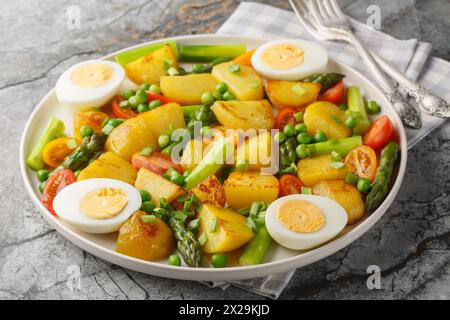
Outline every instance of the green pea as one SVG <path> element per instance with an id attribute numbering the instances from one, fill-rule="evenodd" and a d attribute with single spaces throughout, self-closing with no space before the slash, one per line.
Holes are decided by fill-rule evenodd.
<path id="1" fill-rule="evenodd" d="M 203 66 L 205 65 L 199 64 L 194 64 L 192 68 L 192 71 L 195 73 L 201 73 L 203 72 L 205 67 Z"/>
<path id="2" fill-rule="evenodd" d="M 376 101 L 369 101 L 369 103 L 367 105 L 367 109 L 368 113 L 374 115 L 372 114 L 377 114 L 381 111 L 380 107 Z"/>
<path id="3" fill-rule="evenodd" d="M 208 105 L 212 105 L 210 104 L 214 103 L 214 98 L 212 94 L 208 92 L 206 92 L 202 94 L 201 99 L 202 104 Z"/>
<path id="4" fill-rule="evenodd" d="M 219 94 L 225 94 L 223 93 L 227 92 L 228 88 L 227 84 L 226 84 L 222 82 L 218 84 L 217 83 L 216 90 Z"/>
<path id="5" fill-rule="evenodd" d="M 307 126 L 304 124 L 298 124 L 295 126 L 295 130 L 296 134 L 299 134 L 303 132 L 307 132 Z"/>
<path id="6" fill-rule="evenodd" d="M 145 83 L 141 85 L 140 88 L 141 89 L 145 91 L 148 91 L 150 87 L 150 84 L 146 83 Z"/>
<path id="7" fill-rule="evenodd" d="M 348 106 L 345 104 L 340 104 L 339 109 L 342 111 L 347 111 L 348 110 Z"/>
<path id="8" fill-rule="evenodd" d="M 314 134 L 314 138 L 315 142 L 323 142 L 327 141 L 327 137 L 325 133 L 326 132 L 321 131 L 317 131 L 315 135 Z"/>
<path id="9" fill-rule="evenodd" d="M 112 119 L 111 118 L 108 122 L 108 124 L 115 128 L 124 122 L 124 119 L 116 118 Z"/>
<path id="10" fill-rule="evenodd" d="M 140 195 L 142 200 L 142 202 L 146 202 L 151 201 L 152 198 L 150 193 L 148 191 L 144 190 L 139 190 Z"/>
<path id="11" fill-rule="evenodd" d="M 178 171 L 175 171 L 171 174 L 170 179 L 171 182 L 181 186 L 182 185 L 185 183 L 185 177 L 177 172 Z"/>
<path id="12" fill-rule="evenodd" d="M 128 99 L 128 104 L 129 104 L 131 108 L 136 109 L 139 103 L 137 102 L 136 95 L 132 96 Z"/>
<path id="13" fill-rule="evenodd" d="M 39 181 L 40 182 L 44 182 L 48 179 L 49 173 L 50 172 L 44 169 L 42 169 L 37 171 L 37 177 Z"/>
<path id="14" fill-rule="evenodd" d="M 131 107 L 128 100 L 124 100 L 120 102 L 119 105 L 120 108 L 126 109 Z"/>
<path id="15" fill-rule="evenodd" d="M 227 263 L 227 256 L 223 254 L 219 253 L 215 254 L 211 257 L 211 262 L 214 268 L 222 268 L 226 267 Z"/>
<path id="16" fill-rule="evenodd" d="M 297 146 L 296 151 L 297 156 L 299 159 L 303 159 L 307 158 L 309 154 L 308 153 L 308 147 L 306 145 L 302 144 Z"/>
<path id="17" fill-rule="evenodd" d="M 150 102 L 149 105 L 149 109 L 152 110 L 160 106 L 161 106 L 162 102 L 159 100 L 154 100 Z"/>
<path id="18" fill-rule="evenodd" d="M 351 116 L 349 118 L 348 116 L 345 122 L 345 126 L 350 129 L 354 129 L 357 125 L 357 119 Z"/>
<path id="19" fill-rule="evenodd" d="M 39 184 L 39 189 L 40 193 L 43 193 L 45 187 L 46 181 L 44 181 Z"/>
<path id="20" fill-rule="evenodd" d="M 360 178 L 357 183 L 357 187 L 358 191 L 362 193 L 366 193 L 371 187 L 371 182 L 370 180 L 365 178 Z"/>
<path id="21" fill-rule="evenodd" d="M 276 143 L 281 144 L 286 140 L 286 137 L 284 133 L 282 132 L 278 132 L 274 137 L 274 139 Z"/>
<path id="22" fill-rule="evenodd" d="M 300 122 L 303 121 L 304 114 L 303 112 L 299 112 L 295 114 L 294 113 L 294 117 L 296 122 Z"/>
<path id="23" fill-rule="evenodd" d="M 88 125 L 85 125 L 81 126 L 80 130 L 80 134 L 83 138 L 88 136 L 92 135 L 94 131 L 92 127 Z"/>
<path id="24" fill-rule="evenodd" d="M 242 171 L 243 172 L 248 171 L 249 167 L 249 165 L 247 161 L 245 160 L 238 160 L 236 164 L 236 168 L 238 171 Z"/>
<path id="25" fill-rule="evenodd" d="M 158 140 L 158 144 L 161 149 L 162 149 L 169 145 L 170 141 L 170 137 L 167 135 L 163 135 L 159 136 Z"/>
<path id="26" fill-rule="evenodd" d="M 235 100 L 235 96 L 229 91 L 226 91 L 223 95 L 223 100 L 228 101 L 230 101 Z"/>
<path id="27" fill-rule="evenodd" d="M 353 185 L 357 185 L 359 179 L 357 175 L 351 172 L 346 175 L 345 182 L 348 184 Z"/>
<path id="28" fill-rule="evenodd" d="M 141 210 L 147 213 L 152 213 L 153 211 L 156 207 L 152 202 L 148 201 L 144 202 L 143 202 L 141 206 Z"/>
<path id="29" fill-rule="evenodd" d="M 223 96 L 219 93 L 218 92 L 214 92 L 213 95 L 215 101 L 222 101 L 224 100 Z"/>
<path id="30" fill-rule="evenodd" d="M 313 142 L 314 138 L 310 136 L 307 132 L 301 132 L 297 137 L 297 142 L 300 144 L 311 144 Z"/>
<path id="31" fill-rule="evenodd" d="M 147 103 L 142 103 L 138 105 L 137 110 L 140 113 L 145 112 L 149 110 L 149 107 Z"/>
<path id="32" fill-rule="evenodd" d="M 284 133 L 286 137 L 291 137 L 295 136 L 295 129 L 293 125 L 289 124 L 284 127 L 283 132 Z"/>
<path id="33" fill-rule="evenodd" d="M 125 91 L 123 95 L 126 100 L 130 99 L 130 98 L 136 94 L 136 91 L 132 89 L 129 89 Z"/>
<path id="34" fill-rule="evenodd" d="M 141 103 L 145 102 L 147 99 L 147 92 L 146 94 L 145 90 L 140 89 L 136 94 L 135 96 L 137 104 L 139 105 Z"/>
<path id="35" fill-rule="evenodd" d="M 168 265 L 175 266 L 181 266 L 181 260 L 179 256 L 175 254 L 174 254 L 170 256 L 169 255 L 168 261 Z"/>
<path id="36" fill-rule="evenodd" d="M 149 87 L 149 91 L 154 94 L 158 94 L 161 93 L 161 90 L 159 86 L 153 84 Z"/>

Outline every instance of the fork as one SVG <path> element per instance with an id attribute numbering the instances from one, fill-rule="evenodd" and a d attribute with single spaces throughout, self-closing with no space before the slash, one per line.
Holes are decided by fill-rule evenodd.
<path id="1" fill-rule="evenodd" d="M 412 128 L 418 129 L 422 127 L 422 122 L 420 117 L 420 113 L 403 98 L 398 90 L 398 86 L 393 86 L 386 76 L 380 69 L 369 51 L 354 34 L 347 19 L 338 6 L 335 0 L 316 0 L 308 1 L 309 7 L 300 0 L 289 0 L 295 12 L 307 30 L 314 35 L 324 40 L 340 40 L 350 42 L 356 49 L 385 94 L 389 99 L 405 125 Z"/>

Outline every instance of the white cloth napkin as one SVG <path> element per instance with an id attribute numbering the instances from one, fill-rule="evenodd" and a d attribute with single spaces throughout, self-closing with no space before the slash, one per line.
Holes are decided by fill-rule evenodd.
<path id="1" fill-rule="evenodd" d="M 351 45 L 341 42 L 322 42 L 317 40 L 304 29 L 293 12 L 288 11 L 257 3 L 243 2 L 222 26 L 218 29 L 217 34 L 225 34 L 260 37 L 269 39 L 282 38 L 301 38 L 318 42 L 325 47 L 332 58 L 358 70 L 370 79 L 371 77 L 360 58 Z M 406 40 L 399 40 L 356 21 L 350 20 L 357 34 L 366 44 L 370 48 L 376 52 L 386 60 L 390 62 L 411 79 L 416 80 L 431 91 L 450 102 L 450 63 L 434 57 L 430 57 L 431 45 L 414 39 Z M 274 299 L 278 298 L 290 280 L 294 271 L 267 277 L 242 281 L 222 282 L 210 282 L 204 283 L 210 286 L 225 289 L 232 285 L 257 294 Z M 433 130 L 446 121 L 422 114 L 423 128 L 419 130 L 413 130 L 407 129 L 408 145 L 410 149 Z"/>

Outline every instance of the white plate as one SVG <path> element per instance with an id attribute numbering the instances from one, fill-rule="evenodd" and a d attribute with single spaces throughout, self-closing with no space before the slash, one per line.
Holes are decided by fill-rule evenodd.
<path id="1" fill-rule="evenodd" d="M 126 268 L 145 273 L 163 277 L 187 280 L 218 281 L 246 279 L 265 276 L 276 273 L 280 273 L 310 264 L 326 257 L 345 247 L 357 239 L 370 229 L 383 215 L 393 202 L 399 190 L 405 173 L 407 158 L 407 148 L 405 131 L 399 118 L 388 101 L 374 85 L 358 72 L 351 68 L 331 60 L 329 64 L 329 70 L 345 74 L 347 83 L 357 84 L 362 90 L 366 97 L 378 101 L 382 107 L 382 113 L 387 115 L 394 121 L 395 130 L 399 131 L 401 151 L 400 162 L 390 194 L 379 208 L 372 214 L 356 225 L 348 228 L 334 240 L 323 246 L 309 252 L 298 252 L 285 249 L 274 244 L 266 256 L 266 263 L 260 265 L 243 267 L 237 266 L 222 269 L 178 267 L 168 266 L 165 261 L 157 262 L 149 262 L 122 255 L 114 251 L 117 234 L 105 235 L 94 235 L 81 232 L 65 224 L 60 220 L 52 215 L 41 203 L 37 180 L 34 172 L 27 168 L 25 161 L 51 116 L 57 117 L 65 122 L 67 133 L 72 133 L 72 120 L 73 112 L 59 106 L 54 90 L 50 91 L 35 108 L 27 123 L 21 140 L 20 153 L 20 164 L 22 176 L 28 193 L 47 221 L 63 236 L 84 250 L 107 261 Z M 259 38 L 211 35 L 198 35 L 170 38 L 182 45 L 244 43 L 250 48 L 256 47 L 267 41 Z M 113 59 L 117 52 L 105 57 L 104 59 Z M 153 42 L 149 42 L 134 47 L 144 46 Z M 132 48 L 128 48 L 118 52 L 126 51 Z"/>

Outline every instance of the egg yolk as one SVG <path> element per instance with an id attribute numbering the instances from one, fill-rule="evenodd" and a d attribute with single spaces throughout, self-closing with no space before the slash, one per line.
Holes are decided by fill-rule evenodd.
<path id="1" fill-rule="evenodd" d="M 304 64 L 304 51 L 294 45 L 290 44 L 280 44 L 271 47 L 264 51 L 262 55 L 262 59 L 265 64 L 270 67 L 276 69 L 290 69 L 298 66 Z"/>
<path id="2" fill-rule="evenodd" d="M 90 218 L 102 220 L 112 218 L 119 214 L 124 208 L 127 205 L 128 201 L 127 197 L 124 191 L 118 188 L 100 188 L 87 193 L 82 199 L 80 205 L 80 209 L 81 213 Z"/>
<path id="3" fill-rule="evenodd" d="M 325 225 L 325 217 L 320 209 L 309 201 L 296 199 L 298 200 L 289 200 L 282 203 L 277 209 L 277 217 L 281 224 L 291 231 L 299 233 L 312 233 L 320 230 Z"/>
<path id="4" fill-rule="evenodd" d="M 97 63 L 89 64 L 83 65 L 75 69 L 72 75 L 72 80 L 76 85 L 84 87 L 97 87 L 103 85 L 111 80 L 114 74 L 113 69 L 109 66 L 105 64 Z"/>

